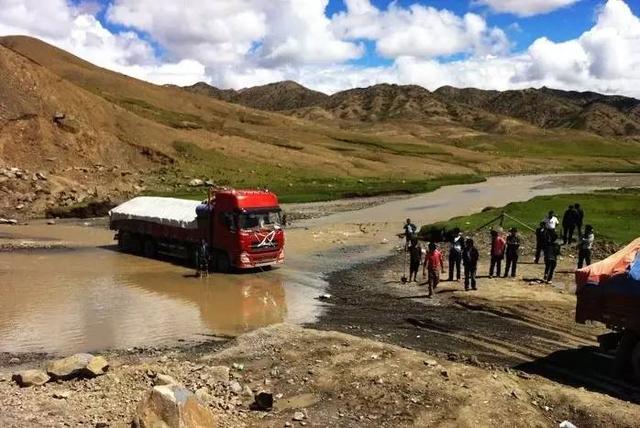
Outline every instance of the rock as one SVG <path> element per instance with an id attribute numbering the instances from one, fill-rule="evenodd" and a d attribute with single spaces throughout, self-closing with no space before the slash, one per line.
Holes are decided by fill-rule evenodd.
<path id="1" fill-rule="evenodd" d="M 287 421 L 284 423 L 285 428 L 286 427 L 290 427 L 292 426 L 291 422 Z"/>
<path id="2" fill-rule="evenodd" d="M 44 371 L 40 370 L 27 370 L 14 374 L 12 378 L 18 385 L 22 387 L 39 386 L 43 385 L 49 381 L 50 377 Z"/>
<path id="3" fill-rule="evenodd" d="M 9 360 L 10 365 L 11 364 L 19 364 L 21 362 L 20 358 L 14 357 Z"/>
<path id="4" fill-rule="evenodd" d="M 23 204 L 19 204 L 14 208 L 17 210 L 21 210 L 26 206 Z"/>
<path id="5" fill-rule="evenodd" d="M 578 428 L 573 423 L 567 420 L 565 420 L 559 424 L 559 427 L 562 428 Z"/>
<path id="6" fill-rule="evenodd" d="M 438 365 L 438 362 L 435 360 L 433 359 L 423 360 L 424 365 L 428 366 L 433 367 Z"/>
<path id="7" fill-rule="evenodd" d="M 170 376 L 165 374 L 157 374 L 155 378 L 154 383 L 156 386 L 169 385 L 180 385 L 180 383 Z"/>
<path id="8" fill-rule="evenodd" d="M 253 408 L 257 410 L 266 411 L 270 411 L 273 407 L 274 400 L 272 394 L 267 392 L 259 392 L 255 397 L 255 402 Z"/>
<path id="9" fill-rule="evenodd" d="M 49 219 L 48 221 L 47 219 L 47 224 L 50 225 L 55 225 L 56 223 L 57 222 L 53 219 Z"/>
<path id="10" fill-rule="evenodd" d="M 242 391 L 242 387 L 238 381 L 234 380 L 233 380 L 229 383 L 229 387 L 232 392 L 237 395 L 241 393 Z"/>
<path id="11" fill-rule="evenodd" d="M 331 294 L 324 294 L 317 297 L 321 300 L 330 300 L 332 296 Z"/>
<path id="12" fill-rule="evenodd" d="M 139 428 L 164 427 L 170 428 L 213 427 L 218 425 L 212 413 L 188 390 L 178 385 L 161 385 L 153 388 L 138 406 L 132 425 Z"/>
<path id="13" fill-rule="evenodd" d="M 47 368 L 47 373 L 54 379 L 67 380 L 80 377 L 83 378 L 91 378 L 105 374 L 109 366 L 107 361 L 102 356 L 95 356 L 85 353 L 79 353 L 66 358 L 50 362 Z"/>
<path id="14" fill-rule="evenodd" d="M 244 364 L 238 363 L 233 363 L 232 366 L 233 369 L 240 371 L 244 370 Z"/>
<path id="15" fill-rule="evenodd" d="M 216 384 L 220 383 L 225 384 L 229 382 L 230 375 L 230 371 L 229 367 L 225 366 L 214 366 L 209 368 L 208 373 L 209 371 L 209 382 L 212 384 Z"/>
<path id="16" fill-rule="evenodd" d="M 7 224 L 14 225 L 18 223 L 19 222 L 15 219 L 12 219 L 0 218 L 0 224 Z"/>
<path id="17" fill-rule="evenodd" d="M 444 370 L 441 370 L 440 374 L 445 378 L 449 378 L 449 374 L 448 371 L 443 369 Z"/>
<path id="18" fill-rule="evenodd" d="M 52 394 L 53 398 L 60 399 L 65 399 L 69 398 L 70 394 L 71 394 L 70 391 L 66 390 L 62 391 L 57 391 Z"/>
<path id="19" fill-rule="evenodd" d="M 296 412 L 295 412 L 292 418 L 292 420 L 297 421 L 303 421 L 305 418 L 305 416 L 303 412 L 298 411 Z"/>
<path id="20" fill-rule="evenodd" d="M 254 398 L 254 394 L 251 388 L 247 385 L 246 384 L 243 388 L 242 395 L 243 395 L 249 398 Z"/>
<path id="21" fill-rule="evenodd" d="M 202 388 L 198 388 L 195 392 L 195 396 L 201 401 L 207 401 L 210 397 L 209 390 L 205 387 L 200 387 Z"/>
<path id="22" fill-rule="evenodd" d="M 204 185 L 204 181 L 200 179 L 193 179 L 188 182 L 189 186 L 196 187 L 202 186 Z"/>

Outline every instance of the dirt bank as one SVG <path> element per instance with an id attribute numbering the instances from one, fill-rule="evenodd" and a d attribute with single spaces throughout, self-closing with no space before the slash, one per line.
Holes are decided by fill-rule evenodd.
<path id="1" fill-rule="evenodd" d="M 421 283 L 401 284 L 399 279 L 403 271 L 403 256 L 399 254 L 378 262 L 360 265 L 354 269 L 334 273 L 328 277 L 331 298 L 326 310 L 314 327 L 326 330 L 336 330 L 425 352 L 437 356 L 488 368 L 516 368 L 531 374 L 539 374 L 555 381 L 596 391 L 603 391 L 623 399 L 640 402 L 640 389 L 607 376 L 610 356 L 601 354 L 596 347 L 595 336 L 605 331 L 598 325 L 578 325 L 574 322 L 575 298 L 573 294 L 573 270 L 575 261 L 571 250 L 565 249 L 553 285 L 541 284 L 543 266 L 533 264 L 530 248 L 525 244 L 517 277 L 513 279 L 488 279 L 488 249 L 481 236 L 476 238 L 480 243 L 481 258 L 477 291 L 464 292 L 462 282 L 441 282 L 434 299 L 426 299 L 426 288 Z"/>
<path id="2" fill-rule="evenodd" d="M 222 350 L 200 348 L 188 353 L 178 351 L 114 357 L 109 374 L 90 380 L 70 381 L 23 389 L 8 381 L 0 382 L 0 423 L 3 427 L 26 426 L 128 426 L 135 413 L 137 403 L 152 385 L 157 374 L 168 374 L 192 390 L 198 390 L 198 397 L 215 413 L 222 427 L 251 426 L 281 427 L 286 426 L 443 426 L 554 426 L 567 419 L 579 426 L 633 427 L 637 421 L 637 406 L 599 394 L 555 384 L 541 377 L 508 370 L 489 370 L 427 356 L 423 353 L 335 332 L 323 332 L 285 325 L 278 325 L 247 334 L 230 343 Z M 274 410 L 268 412 L 250 411 L 252 399 L 248 390 L 273 392 L 275 399 Z M 220 377 L 220 366 L 230 367 L 230 378 Z M 303 413 L 302 421 L 293 421 L 295 411 Z M 67 398 L 53 398 L 61 394 Z"/>

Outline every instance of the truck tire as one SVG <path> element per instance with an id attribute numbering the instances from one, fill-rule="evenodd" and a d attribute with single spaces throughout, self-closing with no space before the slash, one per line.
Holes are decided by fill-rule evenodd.
<path id="1" fill-rule="evenodd" d="M 635 346 L 631 356 L 631 363 L 634 377 L 636 382 L 640 383 L 640 341 L 638 341 Z"/>
<path id="2" fill-rule="evenodd" d="M 157 254 L 157 249 L 155 241 L 153 238 L 149 238 L 144 241 L 143 249 L 143 253 L 145 257 L 150 258 L 155 258 Z"/>
<path id="3" fill-rule="evenodd" d="M 613 363 L 613 376 L 620 378 L 626 378 L 633 373 L 632 360 L 632 356 L 639 342 L 638 337 L 635 333 L 629 330 L 624 330 L 622 333 L 615 356 Z"/>
<path id="4" fill-rule="evenodd" d="M 214 260 L 216 271 L 220 273 L 229 273 L 231 269 L 231 265 L 229 257 L 227 253 L 223 251 L 217 251 L 215 254 L 215 258 Z"/>

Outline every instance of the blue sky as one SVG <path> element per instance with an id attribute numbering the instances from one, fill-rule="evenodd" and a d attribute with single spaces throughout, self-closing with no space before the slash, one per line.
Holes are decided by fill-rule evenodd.
<path id="1" fill-rule="evenodd" d="M 379 83 L 418 84 L 432 90 L 443 85 L 500 89 L 548 86 L 563 89 L 596 91 L 640 96 L 640 0 L 395 0 L 126 0 L 0 0 L 0 34 L 25 34 L 40 38 L 100 66 L 156 83 L 192 84 L 200 80 L 224 88 L 239 88 L 284 80 L 295 80 L 311 88 L 327 92 Z"/>

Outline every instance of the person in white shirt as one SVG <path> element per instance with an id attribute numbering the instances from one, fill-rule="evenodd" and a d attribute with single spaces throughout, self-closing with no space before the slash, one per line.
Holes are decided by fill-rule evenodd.
<path id="1" fill-rule="evenodd" d="M 547 230 L 555 230 L 559 222 L 558 218 L 555 215 L 554 211 L 549 211 L 548 215 L 544 219 L 543 221 Z"/>

